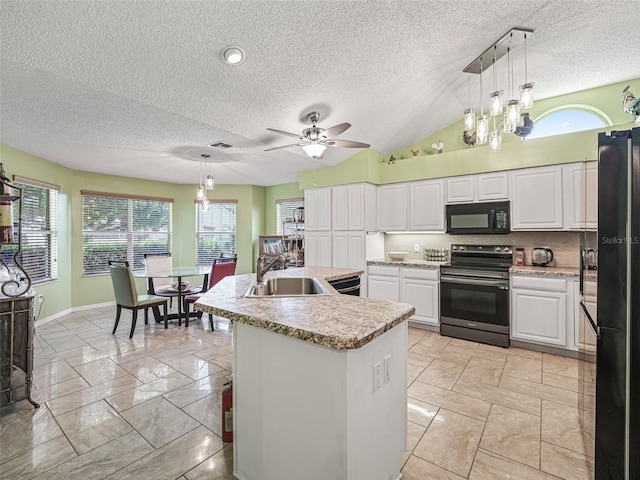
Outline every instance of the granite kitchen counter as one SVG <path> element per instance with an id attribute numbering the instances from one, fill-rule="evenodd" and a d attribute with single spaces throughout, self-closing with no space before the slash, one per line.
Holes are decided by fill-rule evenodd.
<path id="1" fill-rule="evenodd" d="M 441 266 L 446 266 L 451 265 L 447 262 L 428 261 L 417 259 L 393 260 L 382 258 L 367 261 L 367 265 L 394 266 L 407 267 L 414 267 L 430 269 L 437 269 Z"/>
<path id="2" fill-rule="evenodd" d="M 514 265 L 510 269 L 510 274 L 517 274 L 536 275 L 552 277 L 573 277 L 578 278 L 580 274 L 580 268 L 564 267 L 547 267 Z M 588 280 L 597 280 L 597 270 L 590 270 L 586 272 L 585 278 Z"/>
<path id="3" fill-rule="evenodd" d="M 226 277 L 201 297 L 195 304 L 195 309 L 290 337 L 325 346 L 335 350 L 358 349 L 412 316 L 415 310 L 413 305 L 339 294 L 327 282 L 364 274 L 363 270 L 311 267 L 268 272 L 265 278 L 285 276 L 305 276 L 317 278 L 331 294 L 299 297 L 245 297 L 246 292 L 255 280 L 255 274 L 249 274 Z"/>

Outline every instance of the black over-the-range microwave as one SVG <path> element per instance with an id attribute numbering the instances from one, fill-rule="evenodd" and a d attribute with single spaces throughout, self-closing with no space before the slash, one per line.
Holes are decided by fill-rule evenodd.
<path id="1" fill-rule="evenodd" d="M 446 232 L 450 234 L 505 234 L 510 232 L 510 201 L 503 201 L 501 202 L 490 202 L 446 205 L 446 219 L 447 225 Z"/>

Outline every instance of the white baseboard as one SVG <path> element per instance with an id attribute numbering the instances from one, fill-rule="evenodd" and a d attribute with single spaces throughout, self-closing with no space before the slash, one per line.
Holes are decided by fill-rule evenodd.
<path id="1" fill-rule="evenodd" d="M 44 318 L 37 320 L 36 324 L 41 325 L 57 319 L 71 313 L 76 312 L 90 310 L 92 309 L 113 306 L 115 305 L 115 301 L 110 301 L 96 304 L 86 305 L 69 308 L 56 313 Z"/>

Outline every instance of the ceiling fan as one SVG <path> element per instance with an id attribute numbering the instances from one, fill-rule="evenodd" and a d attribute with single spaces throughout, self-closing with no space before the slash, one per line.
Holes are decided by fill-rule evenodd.
<path id="1" fill-rule="evenodd" d="M 297 146 L 301 146 L 307 155 L 315 159 L 322 158 L 325 149 L 329 146 L 333 147 L 352 148 L 367 148 L 371 145 L 365 143 L 346 140 L 339 140 L 332 138 L 342 133 L 352 126 L 350 123 L 344 123 L 325 129 L 315 126 L 319 120 L 320 114 L 314 111 L 306 115 L 307 121 L 313 125 L 303 130 L 302 135 L 287 132 L 271 128 L 266 129 L 270 131 L 291 137 L 297 138 L 302 142 L 267 149 L 264 151 L 269 151 Z"/>

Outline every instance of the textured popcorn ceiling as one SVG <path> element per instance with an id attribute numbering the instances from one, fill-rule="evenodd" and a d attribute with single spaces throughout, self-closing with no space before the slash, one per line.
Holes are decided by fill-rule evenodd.
<path id="1" fill-rule="evenodd" d="M 359 151 L 355 149 L 328 148 L 323 163 L 311 161 L 300 148 L 264 153 L 264 149 L 296 141 L 267 131 L 266 126 L 297 133 L 305 128 L 304 115 L 313 109 L 320 110 L 322 128 L 349 121 L 354 126 L 338 138 L 370 143 L 372 148 L 388 155 L 460 119 L 467 102 L 467 77 L 461 69 L 515 25 L 535 29 L 528 42 L 529 79 L 535 82 L 538 99 L 640 77 L 640 61 L 636 52 L 640 41 L 640 11 L 637 0 L 381 1 L 247 1 L 3 0 L 0 4 L 0 142 L 73 169 L 183 183 L 197 182 L 199 154 L 210 153 L 217 183 L 269 185 L 297 181 L 297 172 L 339 163 Z M 233 44 L 242 45 L 248 54 L 245 63 L 232 68 L 219 60 L 222 48 Z M 231 153 L 214 152 L 205 145 L 222 140 L 242 147 Z M 522 83 L 522 48 L 514 50 L 516 84 Z M 506 59 L 497 64 L 506 84 Z"/>

